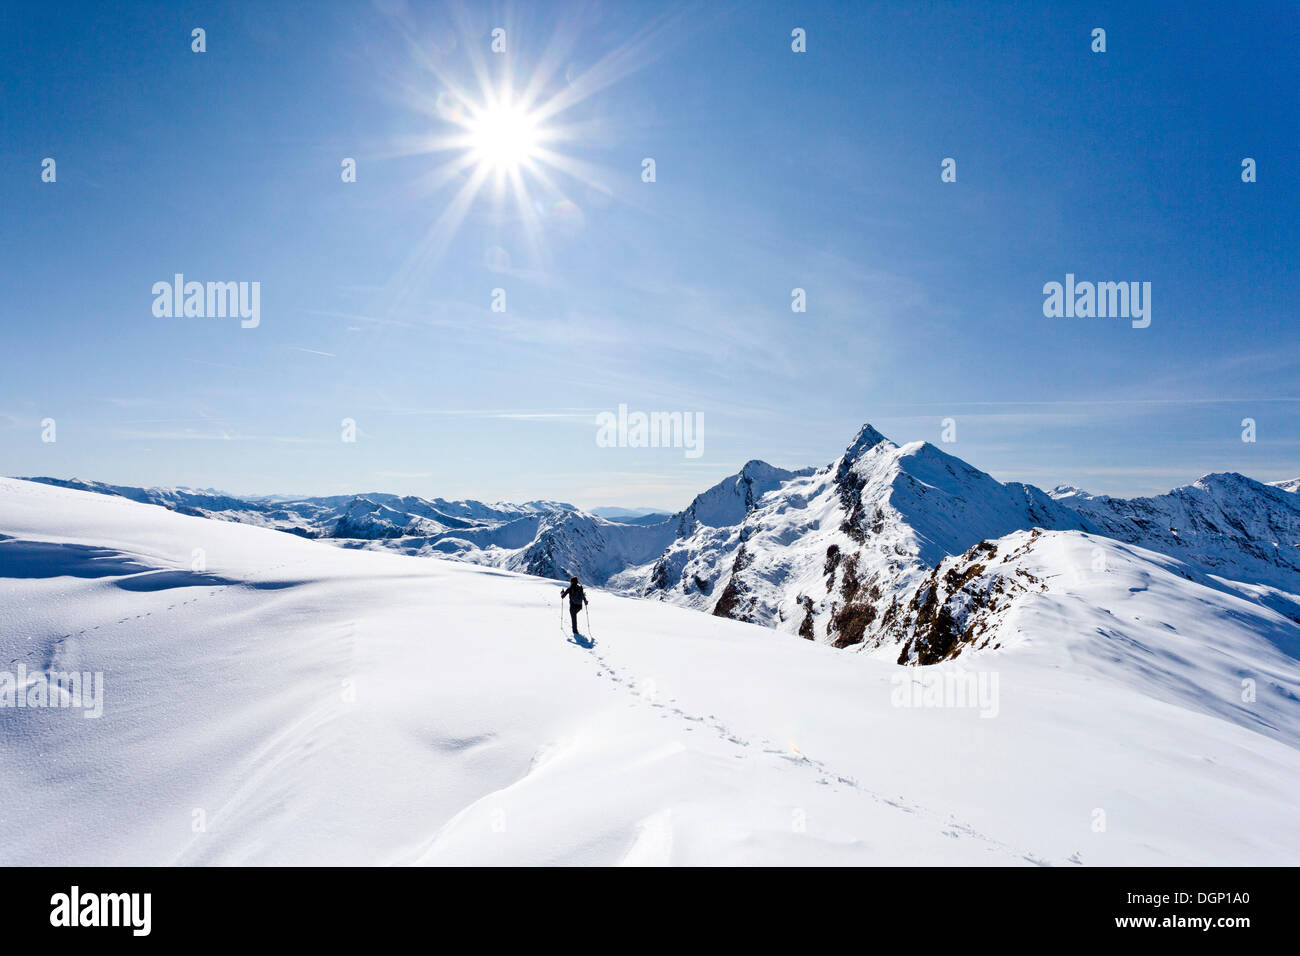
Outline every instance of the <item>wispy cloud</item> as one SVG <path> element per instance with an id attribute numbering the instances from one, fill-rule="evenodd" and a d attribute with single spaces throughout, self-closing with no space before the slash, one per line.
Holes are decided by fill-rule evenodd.
<path id="1" fill-rule="evenodd" d="M 401 406 L 362 406 L 363 411 L 404 416 L 436 416 L 504 420 L 539 421 L 593 421 L 598 410 L 590 409 L 534 410 L 467 409 L 444 409 Z"/>
<path id="2" fill-rule="evenodd" d="M 324 444 L 326 440 L 299 436 L 271 435 L 255 435 L 229 431 L 203 432 L 192 430 L 117 430 L 112 433 L 115 438 L 126 440 L 165 441 L 207 441 L 258 442 L 296 444 Z"/>
<path id="3" fill-rule="evenodd" d="M 400 327 L 411 328 L 414 323 L 389 317 L 383 317 L 367 314 L 329 310 L 305 309 L 301 310 L 306 314 L 338 319 L 368 325 Z"/>

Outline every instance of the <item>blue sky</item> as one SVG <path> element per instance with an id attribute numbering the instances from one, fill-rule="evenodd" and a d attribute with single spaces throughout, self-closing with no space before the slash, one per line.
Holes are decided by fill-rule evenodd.
<path id="1" fill-rule="evenodd" d="M 6 4 L 0 16 L 0 206 L 3 210 L 0 471 L 139 484 L 185 484 L 245 493 L 329 494 L 373 490 L 459 497 L 675 507 L 753 457 L 792 467 L 830 462 L 867 420 L 896 441 L 940 440 L 942 419 L 955 419 L 957 441 L 942 447 L 1001 478 L 1124 494 L 1157 493 L 1211 471 L 1236 470 L 1268 481 L 1300 475 L 1299 191 L 1295 184 L 1300 16 L 1294 4 L 528 4 L 379 4 Z M 458 151 L 429 149 L 456 129 L 434 106 L 439 93 L 479 89 L 479 76 L 567 105 L 542 125 L 566 162 L 524 175 L 526 217 L 513 190 L 481 189 L 454 230 L 438 225 L 475 167 L 439 178 Z M 1070 273 L 1082 280 L 1151 282 L 1152 325 L 1138 330 L 1122 319 L 1044 317 L 1042 285 Z M 152 285 L 179 272 L 194 280 L 261 282 L 261 321 L 154 317 Z M 705 451 L 597 447 L 595 414 L 618 408 L 703 414 Z M 944 157 L 957 160 L 957 183 L 939 181 Z M 1092 28 L 1107 30 L 1107 52 L 1090 52 Z M 1242 158 L 1257 160 L 1258 182 L 1241 182 Z M 357 182 L 341 182 L 342 158 L 357 159 Z M 57 160 L 57 182 L 41 182 L 42 158 Z M 506 28 L 506 53 L 490 52 L 493 28 Z M 793 28 L 807 30 L 807 53 L 791 52 Z M 192 28 L 206 30 L 207 52 L 191 52 Z M 791 312 L 793 288 L 806 289 L 807 312 Z M 342 419 L 357 422 L 358 441 L 340 441 Z M 491 311 L 492 289 L 506 289 L 507 312 Z M 1257 442 L 1240 440 L 1245 417 L 1256 420 Z M 656 182 L 641 181 L 643 158 L 655 158 Z M 57 441 L 41 441 L 45 418 L 55 419 Z"/>

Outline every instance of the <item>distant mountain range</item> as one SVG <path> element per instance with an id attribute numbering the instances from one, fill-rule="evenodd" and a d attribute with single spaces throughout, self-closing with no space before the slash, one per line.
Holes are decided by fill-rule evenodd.
<path id="1" fill-rule="evenodd" d="M 588 509 L 592 514 L 612 520 L 627 523 L 653 523 L 653 519 L 662 519 L 668 517 L 670 513 L 661 510 L 649 508 L 627 508 L 611 506 Z"/>
<path id="2" fill-rule="evenodd" d="M 1096 554 L 1085 565 L 1054 568 L 1065 578 L 1104 574 L 1113 541 L 1177 560 L 1183 575 L 1300 621 L 1300 478 L 1268 485 L 1235 473 L 1206 475 L 1192 484 L 1155 497 L 1120 499 L 1062 486 L 1048 492 L 1028 484 L 1002 482 L 927 442 L 897 445 L 866 424 L 838 459 L 822 467 L 790 471 L 756 460 L 699 495 L 682 511 L 669 515 L 609 507 L 590 514 L 564 502 L 487 503 L 374 493 L 299 499 L 282 496 L 239 498 L 208 490 L 121 487 L 86 481 L 34 478 L 28 480 L 137 500 L 186 514 L 267 527 L 344 546 L 445 557 L 557 579 L 573 576 L 624 594 L 657 599 L 768 626 L 839 647 L 898 647 L 898 660 L 926 663 L 953 657 L 973 644 L 1020 598 L 1040 588 L 1047 532 L 1111 539 L 1092 548 L 1052 546 L 1054 554 Z"/>

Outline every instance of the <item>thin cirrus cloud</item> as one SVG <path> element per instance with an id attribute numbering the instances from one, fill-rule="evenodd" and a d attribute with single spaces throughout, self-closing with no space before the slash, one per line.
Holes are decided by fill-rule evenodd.
<path id="1" fill-rule="evenodd" d="M 250 434 L 225 430 L 205 432 L 191 429 L 178 430 L 117 429 L 110 433 L 116 438 L 124 440 L 161 441 L 178 441 L 260 442 L 290 444 L 326 444 L 325 440 L 300 436 Z"/>

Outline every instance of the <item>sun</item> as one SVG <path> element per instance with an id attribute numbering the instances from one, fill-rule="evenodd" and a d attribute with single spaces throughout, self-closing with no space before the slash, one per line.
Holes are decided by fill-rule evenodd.
<path id="1" fill-rule="evenodd" d="M 509 226 L 509 243 L 532 263 L 546 263 L 549 241 L 572 237 L 586 227 L 583 203 L 602 209 L 618 194 L 626 171 L 605 169 L 596 157 L 606 151 L 618 127 L 594 98 L 657 57 L 670 39 L 681 33 L 682 19 L 676 15 L 658 18 L 619 45 L 583 62 L 572 27 L 559 25 L 548 42 L 537 36 L 539 54 L 531 56 L 513 49 L 507 57 L 473 39 L 483 34 L 458 14 L 453 28 L 428 38 L 416 34 L 394 16 L 394 24 L 413 50 L 410 76 L 401 78 L 400 87 L 409 97 L 408 105 L 428 119 L 427 129 L 393 138 L 389 158 L 422 156 L 434 160 L 415 182 L 416 197 L 434 199 L 431 222 L 391 282 L 394 303 L 410 299 L 431 266 L 440 260 L 478 204 L 489 206 L 480 221 L 496 229 Z"/>
<path id="2" fill-rule="evenodd" d="M 514 173 L 535 159 L 543 136 L 537 118 L 524 109 L 507 103 L 494 105 L 483 110 L 469 121 L 468 140 L 474 161 L 498 173 Z"/>

